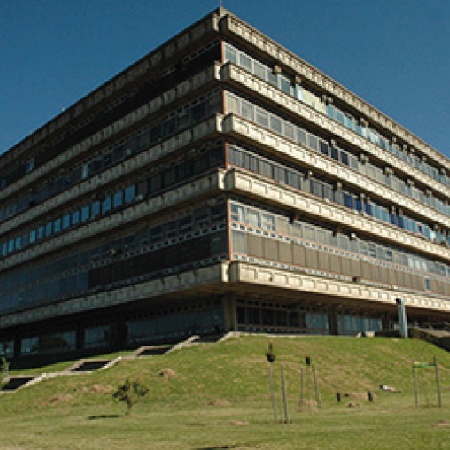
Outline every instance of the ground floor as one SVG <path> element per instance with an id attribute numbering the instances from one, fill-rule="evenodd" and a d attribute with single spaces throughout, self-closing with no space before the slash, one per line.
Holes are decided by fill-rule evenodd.
<path id="1" fill-rule="evenodd" d="M 192 335 L 212 335 L 234 330 L 238 331 L 288 334 L 353 335 L 364 332 L 392 330 L 398 328 L 398 313 L 395 305 L 380 304 L 306 293 L 296 293 L 273 288 L 239 284 L 227 288 L 199 289 L 178 295 L 174 294 L 132 302 L 82 313 L 56 317 L 45 321 L 23 324 L 0 330 L 0 353 L 13 360 L 52 358 L 56 360 L 71 355 L 85 355 L 138 347 L 145 344 L 178 342 Z M 409 309 L 408 314 L 409 325 L 425 325 L 429 323 L 445 322 L 445 317 L 429 310 Z"/>

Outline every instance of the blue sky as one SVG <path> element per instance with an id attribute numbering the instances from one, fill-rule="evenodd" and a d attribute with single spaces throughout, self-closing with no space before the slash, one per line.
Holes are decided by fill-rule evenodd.
<path id="1" fill-rule="evenodd" d="M 225 7 L 359 95 L 443 153 L 450 157 L 450 144 L 445 135 L 450 123 L 449 77 L 450 73 L 450 0 L 223 0 Z M 217 0 L 0 0 L 0 152 L 5 151 L 83 96 L 220 4 Z"/>

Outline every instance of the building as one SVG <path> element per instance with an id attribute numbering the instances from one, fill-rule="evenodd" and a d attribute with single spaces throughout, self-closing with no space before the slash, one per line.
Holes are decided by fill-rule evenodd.
<path id="1" fill-rule="evenodd" d="M 450 161 L 392 119 L 222 7 L 185 30 L 74 104 L 0 157 L 0 352 L 14 358 L 99 351 L 229 330 L 266 331 L 288 333 L 352 334 L 360 331 L 390 329 L 397 326 L 396 298 L 404 299 L 410 323 L 445 322 L 450 316 Z"/>

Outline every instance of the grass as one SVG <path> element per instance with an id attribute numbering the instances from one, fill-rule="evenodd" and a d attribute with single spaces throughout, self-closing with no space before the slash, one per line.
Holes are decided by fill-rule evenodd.
<path id="1" fill-rule="evenodd" d="M 312 337 L 297 338 L 279 337 L 272 339 L 277 359 L 272 368 L 278 392 L 280 388 L 280 365 L 284 364 L 292 424 L 275 424 L 268 391 L 266 351 L 268 338 L 253 336 L 230 339 L 214 345 L 207 344 L 190 347 L 162 356 L 123 361 L 110 369 L 93 373 L 50 379 L 12 394 L 0 395 L 0 449 L 95 449 L 99 448 L 118 449 L 190 449 L 245 448 L 271 449 L 358 448 L 370 449 L 445 448 L 450 436 L 450 354 L 419 340 Z M 301 370 L 306 356 L 310 356 L 317 370 L 323 408 L 299 406 Z M 126 407 L 113 401 L 109 392 L 128 378 L 141 380 L 151 391 L 134 407 L 130 416 L 125 416 Z M 438 357 L 442 392 L 443 408 L 434 407 L 437 403 L 433 369 L 420 370 L 420 408 L 414 409 L 414 388 L 411 365 L 413 360 L 431 361 L 434 356 Z M 376 400 L 373 404 L 361 398 L 344 398 L 342 403 L 336 403 L 336 392 L 363 393 L 376 392 Z M 403 390 L 400 395 L 378 390 L 380 384 L 387 384 Z M 171 368 L 176 374 L 170 378 L 157 375 L 164 368 Z M 313 399 L 313 379 L 309 378 L 307 397 Z M 278 414 L 282 413 L 279 394 L 277 398 Z M 360 407 L 348 408 L 348 402 L 358 403 Z"/>

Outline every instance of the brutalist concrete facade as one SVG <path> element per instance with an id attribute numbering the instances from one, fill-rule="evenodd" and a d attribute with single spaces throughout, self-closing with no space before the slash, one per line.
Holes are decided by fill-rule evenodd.
<path id="1" fill-rule="evenodd" d="M 446 322 L 450 308 L 450 195 L 449 160 L 381 112 L 222 7 L 214 11 L 102 85 L 0 157 L 0 353 L 17 358 L 68 354 L 136 346 L 142 343 L 177 340 L 193 334 L 208 334 L 231 330 L 291 333 L 345 334 L 393 328 L 397 325 L 396 299 L 404 298 L 411 323 Z"/>

